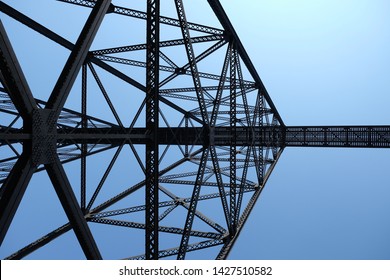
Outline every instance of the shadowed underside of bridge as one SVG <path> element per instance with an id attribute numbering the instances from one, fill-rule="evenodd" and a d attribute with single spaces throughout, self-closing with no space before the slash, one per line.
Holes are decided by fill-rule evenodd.
<path id="1" fill-rule="evenodd" d="M 86 259 L 113 258 L 108 252 L 118 227 L 126 237 L 115 250 L 117 258 L 136 259 L 183 258 L 202 249 L 202 258 L 226 258 L 259 197 L 272 170 L 285 147 L 321 147 L 390 148 L 390 126 L 286 126 L 282 120 L 218 0 L 202 1 L 215 23 L 213 27 L 190 18 L 182 0 L 171 0 L 170 16 L 163 15 L 159 0 L 145 0 L 141 8 L 118 6 L 106 0 L 100 1 L 62 0 L 55 3 L 69 15 L 57 15 L 67 20 L 80 12 L 87 13 L 81 29 L 76 29 L 77 39 L 73 43 L 16 8 L 0 2 L 1 17 L 22 24 L 44 41 L 57 46 L 66 54 L 67 59 L 48 96 L 33 91 L 12 42 L 17 36 L 0 24 L 0 87 L 0 185 L 0 241 L 6 240 L 27 189 L 34 188 L 35 173 L 44 173 L 48 185 L 54 189 L 64 213 L 61 226 L 45 226 L 51 229 L 25 242 L 8 255 L 8 259 L 21 259 L 73 231 Z M 111 30 L 139 30 L 111 43 Z M 35 205 L 42 204 L 41 200 L 34 200 Z"/>

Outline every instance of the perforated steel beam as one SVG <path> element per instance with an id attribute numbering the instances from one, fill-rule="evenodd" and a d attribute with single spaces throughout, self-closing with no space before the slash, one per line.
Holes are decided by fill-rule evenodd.
<path id="1" fill-rule="evenodd" d="M 230 168 L 230 172 L 229 176 L 230 180 L 230 218 L 229 233 L 229 237 L 234 237 L 237 227 L 237 159 L 237 115 L 236 111 L 237 97 L 237 63 L 236 46 L 234 41 L 232 41 L 229 46 L 230 48 L 230 81 L 231 79 L 230 88 L 230 125 L 229 127 L 231 136 L 230 139 L 231 145 L 229 145 L 230 149 L 230 163 L 229 161 Z"/>
<path id="2" fill-rule="evenodd" d="M 171 144 L 173 140 L 175 144 L 184 145 L 203 145 L 211 137 L 215 146 L 229 146 L 233 145 L 240 146 L 288 147 L 338 147 L 351 148 L 355 147 L 368 148 L 386 148 L 390 147 L 390 126 L 313 126 L 309 127 L 301 126 L 288 127 L 272 126 L 267 126 L 262 127 L 236 127 L 236 136 L 234 142 L 231 127 L 216 127 L 211 130 L 206 130 L 202 127 L 160 128 L 158 130 L 156 141 L 161 145 Z M 90 128 L 86 129 L 76 128 L 62 128 L 57 131 L 57 136 L 60 141 L 65 144 L 74 142 L 79 143 L 85 142 L 90 144 L 103 143 L 119 145 L 124 141 L 129 140 L 136 144 L 145 144 L 151 137 L 147 132 L 146 128 L 123 129 L 119 128 Z M 33 138 L 30 133 L 24 133 L 14 129 L 10 129 L 7 133 L 0 133 L 0 140 L 6 140 L 10 143 L 20 142 L 24 140 Z"/>
<path id="3" fill-rule="evenodd" d="M 187 56 L 189 63 L 189 67 L 191 71 L 193 81 L 197 97 L 202 118 L 203 124 L 207 126 L 209 125 L 209 117 L 206 108 L 204 99 L 204 95 L 200 79 L 198 70 L 197 63 L 190 36 L 188 23 L 186 17 L 183 2 L 182 0 L 175 0 L 175 4 L 183 37 Z"/>
<path id="4" fill-rule="evenodd" d="M 159 170 L 159 145 L 157 140 L 159 125 L 159 46 L 160 30 L 159 26 L 160 10 L 160 0 L 148 0 L 147 5 L 147 46 L 146 60 L 147 64 L 146 75 L 146 134 L 151 137 L 147 139 L 146 145 L 145 162 L 145 186 L 146 190 L 145 203 L 146 207 L 145 218 L 145 251 L 146 259 L 158 259 L 159 243 L 159 188 L 158 178 Z"/>
<path id="5" fill-rule="evenodd" d="M 292 127 L 286 127 L 284 133 L 285 135 L 283 141 L 285 146 L 296 147 L 332 147 L 355 148 L 357 147 L 362 148 L 390 148 L 390 126 L 304 126 L 302 127 L 294 126 Z"/>

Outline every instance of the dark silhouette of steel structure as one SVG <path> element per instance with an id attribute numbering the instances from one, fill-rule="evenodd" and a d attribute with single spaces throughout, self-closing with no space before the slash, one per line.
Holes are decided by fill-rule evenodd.
<path id="1" fill-rule="evenodd" d="M 284 148 L 292 146 L 390 148 L 390 126 L 340 126 L 296 127 L 286 126 L 282 120 L 227 16 L 218 0 L 207 0 L 219 23 L 219 28 L 188 22 L 182 0 L 172 0 L 176 9 L 176 17 L 160 16 L 160 0 L 146 0 L 146 12 L 114 5 L 110 0 L 60 0 L 59 5 L 89 7 L 90 14 L 76 42 L 71 42 L 0 0 L 1 17 L 8 16 L 71 52 L 48 99 L 42 101 L 31 91 L 4 27 L 0 24 L 1 92 L 0 110 L 1 114 L 0 147 L 9 152 L 0 154 L 0 240 L 3 241 L 34 173 L 46 171 L 69 221 L 29 244 L 23 244 L 8 259 L 20 259 L 51 242 L 70 230 L 74 232 L 87 259 L 100 259 L 104 257 L 91 229 L 91 224 L 103 224 L 103 233 L 109 232 L 109 225 L 125 228 L 131 236 L 135 231 L 144 233 L 140 237 L 134 238 L 133 243 L 142 243 L 143 250 L 131 251 L 131 244 L 121 253 L 120 258 L 136 259 L 185 258 L 187 253 L 214 247 L 217 259 L 226 259 L 261 193 Z M 146 26 L 146 39 L 112 47 L 106 35 L 103 48 L 91 47 L 105 17 L 122 17 L 141 22 Z M 136 108 L 127 126 L 119 115 L 101 75 L 126 83 L 136 96 L 142 96 L 141 102 L 127 105 Z M 132 184 L 119 191 L 106 186 L 106 181 L 124 147 L 130 147 L 133 159 L 131 172 L 142 174 L 144 179 L 138 180 L 136 175 Z M 115 152 L 106 158 L 108 165 L 103 173 L 93 175 L 102 178 L 94 187 L 87 182 L 89 159 L 110 150 Z M 100 91 L 113 116 L 113 122 L 87 112 L 91 91 Z M 79 185 L 72 185 L 65 170 L 66 162 L 79 162 Z M 78 92 L 79 110 L 67 108 L 66 103 L 71 90 Z M 100 193 L 105 188 L 110 188 L 110 196 L 97 203 Z M 134 69 L 142 69 L 142 78 L 132 76 Z M 76 79 L 81 79 L 81 88 L 75 88 Z M 133 195 L 139 204 L 127 202 Z M 169 28 L 170 37 L 162 34 Z"/>

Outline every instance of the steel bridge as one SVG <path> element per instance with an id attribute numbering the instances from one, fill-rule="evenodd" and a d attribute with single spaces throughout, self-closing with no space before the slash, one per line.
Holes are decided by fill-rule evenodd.
<path id="1" fill-rule="evenodd" d="M 73 231 L 84 254 L 87 259 L 103 259 L 102 249 L 113 238 L 110 234 L 112 228 L 119 227 L 130 237 L 130 243 L 121 249 L 118 257 L 128 259 L 158 259 L 166 257 L 184 259 L 189 252 L 211 248 L 216 255 L 207 258 L 226 259 L 248 218 L 284 148 L 289 147 L 325 147 L 390 148 L 390 126 L 286 126 L 278 112 L 232 25 L 218 0 L 207 0 L 216 26 L 201 25 L 188 19 L 183 0 L 172 0 L 173 16 L 163 16 L 160 0 L 146 0 L 144 11 L 136 7 L 116 5 L 109 0 L 58 0 L 58 5 L 74 12 L 87 14 L 85 23 L 77 39 L 71 41 L 10 5 L 0 1 L 1 17 L 10 17 L 53 45 L 68 52 L 66 61 L 48 97 L 33 91 L 26 78 L 5 28 L 0 23 L 0 93 L 1 124 L 0 129 L 0 243 L 4 240 L 24 195 L 29 188 L 36 173 L 46 173 L 57 195 L 67 218 L 66 222 L 27 244 L 23 244 L 7 259 L 20 259 L 55 241 L 68 232 Z M 111 42 L 106 32 L 103 40 L 98 38 L 107 21 L 123 29 L 140 28 L 142 35 Z M 122 186 L 108 179 L 127 148 L 128 161 L 121 167 L 121 174 L 129 180 Z M 125 117 L 119 111 L 124 102 L 127 107 Z M 105 165 L 103 169 L 96 168 L 99 163 Z M 74 16 L 68 14 L 66 20 L 72 20 Z M 44 202 L 36 201 L 37 206 Z"/>

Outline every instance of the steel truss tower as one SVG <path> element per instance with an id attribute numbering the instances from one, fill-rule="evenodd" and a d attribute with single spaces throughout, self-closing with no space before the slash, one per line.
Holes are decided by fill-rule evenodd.
<path id="1" fill-rule="evenodd" d="M 119 6 L 109 0 L 60 0 L 55 4 L 75 14 L 55 15 L 69 21 L 78 15 L 85 17 L 83 28 L 75 40 L 69 40 L 25 13 L 0 1 L 1 18 L 11 18 L 65 53 L 67 57 L 48 96 L 33 90 L 18 59 L 6 29 L 0 23 L 0 121 L 0 197 L 0 243 L 4 239 L 26 192 L 34 186 L 34 176 L 46 177 L 56 194 L 64 211 L 65 223 L 49 225 L 50 230 L 21 246 L 7 259 L 21 259 L 72 231 L 87 259 L 102 259 L 115 236 L 125 236 L 122 247 L 115 249 L 118 258 L 135 259 L 185 258 L 191 251 L 204 250 L 204 258 L 226 259 L 238 237 L 284 148 L 292 146 L 390 148 L 390 126 L 351 126 L 291 127 L 284 124 L 232 25 L 218 0 L 207 0 L 216 27 L 196 23 L 190 20 L 182 0 L 170 0 L 170 16 L 164 16 L 167 1 L 145 0 L 140 8 L 128 1 L 128 6 Z M 126 36 L 117 38 L 119 28 Z M 36 200 L 37 207 L 46 201 Z M 111 30 L 112 36 L 107 36 L 107 30 Z"/>

